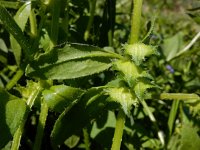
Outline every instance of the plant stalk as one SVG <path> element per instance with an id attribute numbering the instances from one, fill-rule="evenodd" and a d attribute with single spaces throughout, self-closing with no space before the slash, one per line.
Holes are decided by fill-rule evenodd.
<path id="1" fill-rule="evenodd" d="M 25 123 L 25 121 L 23 121 L 23 122 L 17 130 L 14 135 L 12 143 L 11 150 L 18 150 L 19 148 L 22 135 Z"/>
<path id="2" fill-rule="evenodd" d="M 121 109 L 120 109 L 118 114 L 117 117 L 115 131 L 113 139 L 113 141 L 112 145 L 111 150 L 120 150 L 122 138 L 123 132 L 125 121 L 126 116 L 123 110 Z"/>
<path id="3" fill-rule="evenodd" d="M 149 116 L 150 119 L 156 128 L 158 136 L 159 139 L 162 145 L 166 144 L 165 143 L 164 136 L 163 137 L 163 132 L 159 129 L 156 119 L 153 114 L 150 110 L 148 106 L 145 101 L 146 100 L 140 100 L 141 103 Z"/>
<path id="4" fill-rule="evenodd" d="M 58 38 L 59 26 L 60 10 L 61 4 L 61 0 L 51 0 L 51 7 L 52 13 L 51 11 L 52 16 L 51 25 L 51 32 L 50 37 L 53 44 L 55 47 L 57 44 Z"/>
<path id="5" fill-rule="evenodd" d="M 7 83 L 6 88 L 8 90 L 9 90 L 14 86 L 15 86 L 19 79 L 23 76 L 24 72 L 23 70 L 19 69 L 12 79 Z"/>
<path id="6" fill-rule="evenodd" d="M 137 42 L 138 42 L 138 40 L 140 29 L 140 22 L 141 18 L 142 4 L 143 0 L 134 0 L 133 5 L 133 12 L 131 20 L 131 31 L 129 44 L 133 44 Z"/>
<path id="7" fill-rule="evenodd" d="M 90 15 L 89 20 L 87 25 L 86 30 L 84 34 L 84 40 L 87 41 L 89 37 L 90 33 L 90 31 L 94 18 L 95 11 L 96 5 L 96 1 L 98 0 L 90 0 Z"/>
<path id="8" fill-rule="evenodd" d="M 47 104 L 43 101 L 41 105 L 41 110 L 39 118 L 38 126 L 37 127 L 37 131 L 34 144 L 33 149 L 34 150 L 39 150 L 41 149 L 41 145 L 44 132 L 46 121 L 46 120 L 48 113 L 48 108 Z"/>

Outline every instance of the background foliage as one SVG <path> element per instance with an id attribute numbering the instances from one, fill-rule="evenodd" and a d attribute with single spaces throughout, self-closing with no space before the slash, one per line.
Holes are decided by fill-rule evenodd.
<path id="1" fill-rule="evenodd" d="M 120 74 L 121 70 L 114 62 L 124 56 L 124 50 L 130 35 L 132 4 L 131 0 L 55 0 L 47 1 L 43 0 L 31 1 L 6 1 L 0 0 L 0 6 L 6 8 L 11 17 L 2 15 L 4 8 L 0 12 L 0 95 L 0 148 L 5 149 L 14 149 L 12 142 L 16 135 L 22 135 L 19 149 L 67 149 L 110 149 L 115 128 L 117 113 L 121 104 L 127 114 L 122 141 L 121 149 L 181 149 L 199 150 L 200 144 L 200 101 L 198 96 L 200 92 L 200 68 L 199 64 L 200 56 L 199 50 L 200 44 L 198 39 L 200 28 L 200 2 L 193 0 L 148 0 L 144 0 L 142 9 L 141 28 L 139 39 L 145 44 L 155 46 L 160 55 L 148 57 L 142 67 L 147 73 L 151 74 L 155 88 L 145 100 L 148 106 L 148 111 L 138 101 L 134 101 L 127 87 L 131 86 L 132 80 L 126 84 L 123 80 L 129 76 Z M 130 108 L 118 97 L 123 96 L 130 99 L 130 104 L 135 106 Z M 152 121 L 148 114 L 153 114 L 156 120 Z M 178 93 L 175 96 L 167 93 Z M 186 46 L 194 40 L 190 47 Z M 192 95 L 183 95 L 188 92 Z M 6 18 L 10 24 L 5 23 Z M 114 63 L 116 67 L 111 67 Z"/>

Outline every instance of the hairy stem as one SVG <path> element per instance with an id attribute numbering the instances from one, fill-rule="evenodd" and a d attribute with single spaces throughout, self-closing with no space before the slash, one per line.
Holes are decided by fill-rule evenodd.
<path id="1" fill-rule="evenodd" d="M 191 100 L 200 99 L 200 97 L 196 94 L 192 94 L 178 93 L 163 93 L 160 95 L 160 99 L 169 100 Z"/>
<path id="2" fill-rule="evenodd" d="M 133 6 L 134 5 L 132 17 L 131 22 L 131 30 L 130 39 L 129 43 L 132 44 L 136 43 L 138 40 L 140 29 L 141 12 L 142 8 L 142 1 L 144 0 L 134 0 Z"/>
<path id="3" fill-rule="evenodd" d="M 122 138 L 123 132 L 125 121 L 126 116 L 123 110 L 121 109 L 118 114 L 117 117 L 115 131 L 113 139 L 113 141 L 112 145 L 111 150 L 120 150 Z"/>

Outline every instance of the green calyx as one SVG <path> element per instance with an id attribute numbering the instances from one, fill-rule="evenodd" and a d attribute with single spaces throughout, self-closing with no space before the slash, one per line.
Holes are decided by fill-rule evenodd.
<path id="1" fill-rule="evenodd" d="M 128 46 L 128 44 L 124 46 L 125 50 L 125 52 L 126 54 L 131 56 L 133 61 L 134 61 L 137 66 L 138 66 L 146 59 L 144 58 L 152 55 L 159 55 L 158 51 L 156 50 L 155 46 L 147 45 L 146 45 L 142 43 L 136 43 L 134 44 L 129 44 Z"/>

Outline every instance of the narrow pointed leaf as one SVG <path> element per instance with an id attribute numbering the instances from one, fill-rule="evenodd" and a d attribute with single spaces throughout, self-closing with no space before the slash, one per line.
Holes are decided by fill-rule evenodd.
<path id="1" fill-rule="evenodd" d="M 67 45 L 63 48 L 56 48 L 51 51 L 50 52 L 40 56 L 37 60 L 27 67 L 26 72 L 27 75 L 44 79 L 70 79 L 82 77 L 98 73 L 103 71 L 106 70 L 111 67 L 111 58 L 112 58 L 116 56 L 110 52 L 108 52 L 99 48 L 93 46 L 78 44 L 70 44 L 72 45 Z"/>
<path id="2" fill-rule="evenodd" d="M 18 25 L 17 24 L 12 17 L 4 7 L 0 5 L 0 19 L 3 24 L 3 25 L 9 33 L 13 35 L 13 36 L 24 50 L 25 54 L 27 54 L 29 49 L 30 49 L 31 45 L 30 43 L 29 45 L 29 40 L 25 37 L 22 31 Z"/>
<path id="3" fill-rule="evenodd" d="M 31 10 L 31 4 L 32 3 L 28 2 L 26 3 L 19 9 L 14 17 L 14 19 L 22 31 L 23 32 L 25 28 L 25 26 L 28 20 Z M 21 54 L 21 47 L 12 35 L 10 37 L 11 47 L 13 51 L 15 58 L 16 61 L 18 65 L 20 64 Z"/>

